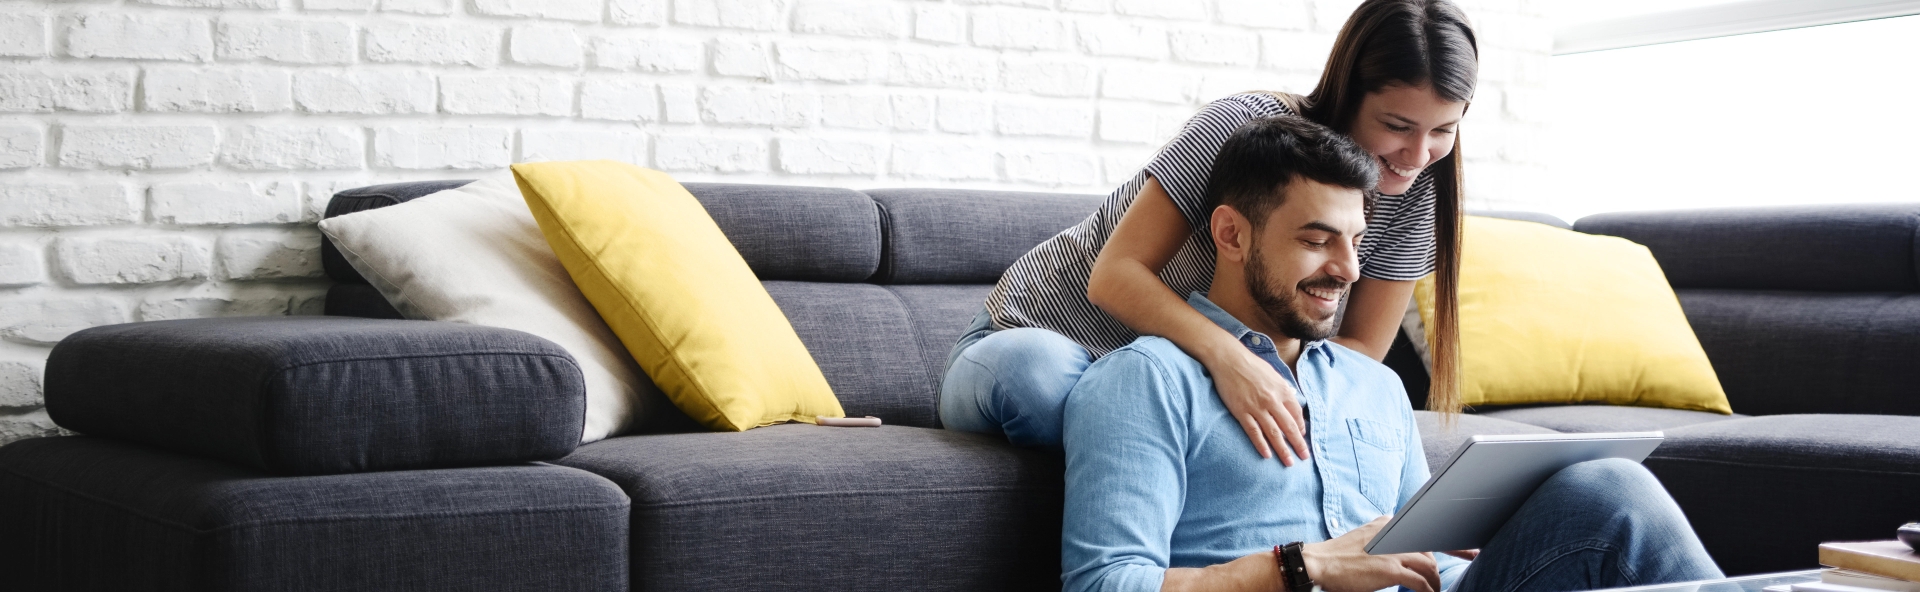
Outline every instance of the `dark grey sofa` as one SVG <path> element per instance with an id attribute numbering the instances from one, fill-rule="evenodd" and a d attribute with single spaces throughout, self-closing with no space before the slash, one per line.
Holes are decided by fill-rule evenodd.
<path id="1" fill-rule="evenodd" d="M 1002 270 L 1030 247 L 1092 211 L 1097 196 L 941 190 L 877 190 L 690 184 L 793 323 L 851 415 L 877 415 L 889 424 L 877 430 L 784 425 L 726 434 L 694 431 L 683 417 L 663 416 L 637 434 L 576 447 L 584 396 L 577 368 L 552 343 L 515 331 L 402 319 L 334 253 L 325 254 L 332 289 L 325 318 L 212 319 L 119 325 L 79 332 L 57 346 L 45 380 L 49 414 L 83 436 L 33 439 L 0 447 L 0 571 L 25 589 L 286 590 L 387 589 L 687 590 L 706 589 L 1057 589 L 1061 466 L 1058 454 L 1013 448 L 997 438 L 939 430 L 933 409 L 946 352 Z M 1913 417 L 1915 331 L 1914 210 L 1839 208 L 1807 213 L 1816 228 L 1838 215 L 1887 236 L 1906 232 L 1904 256 L 1847 228 L 1812 238 L 1793 213 L 1794 233 L 1767 234 L 1776 212 L 1589 217 L 1579 229 L 1622 235 L 1650 245 L 1671 275 L 1738 411 L 1766 417 L 1731 418 L 1655 410 L 1584 407 L 1483 410 L 1444 432 L 1430 413 L 1422 416 L 1429 457 L 1443 456 L 1469 434 L 1665 428 L 1671 440 L 1648 462 L 1683 505 L 1720 563 L 1733 573 L 1811 566 L 1814 540 L 1884 536 L 1912 507 L 1920 480 L 1920 418 Z M 1778 274 L 1775 264 L 1849 257 L 1897 262 L 1841 270 L 1888 276 L 1868 283 L 1836 283 L 1830 267 L 1781 285 L 1726 269 Z M 365 187 L 336 195 L 328 216 L 407 201 L 460 182 Z M 1401 345 L 1389 359 L 1417 394 L 1426 377 Z M 1663 244 L 1677 223 L 1697 242 Z M 1798 247 L 1767 250 L 1788 234 Z M 1780 415 L 1822 411 L 1882 415 Z"/>

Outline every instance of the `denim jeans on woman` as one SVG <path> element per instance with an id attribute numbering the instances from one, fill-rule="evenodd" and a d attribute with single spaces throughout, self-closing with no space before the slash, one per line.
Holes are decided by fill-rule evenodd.
<path id="1" fill-rule="evenodd" d="M 1060 448 L 1061 441 L 1065 397 L 1093 360 L 1088 350 L 1057 332 L 1036 328 L 994 329 L 990 315 L 983 309 L 950 352 L 941 390 L 939 416 L 946 429 L 1005 435 L 1011 443 L 1025 447 Z"/>

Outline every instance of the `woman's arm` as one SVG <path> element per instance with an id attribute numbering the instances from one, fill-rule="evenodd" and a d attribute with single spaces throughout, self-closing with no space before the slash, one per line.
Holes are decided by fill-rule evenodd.
<path id="1" fill-rule="evenodd" d="M 1377 360 L 1383 360 L 1396 337 L 1413 291 L 1415 282 L 1361 278 L 1351 289 L 1338 334 L 1333 341 Z"/>
<path id="2" fill-rule="evenodd" d="M 1291 467 L 1293 458 L 1310 457 L 1300 426 L 1301 410 L 1294 392 L 1273 368 L 1185 302 L 1185 297 L 1177 294 L 1157 276 L 1193 231 L 1158 181 L 1150 176 L 1097 257 L 1088 283 L 1088 300 L 1136 332 L 1168 338 L 1200 362 L 1211 372 L 1223 403 L 1230 409 L 1264 459 L 1278 453 L 1283 464 Z"/>

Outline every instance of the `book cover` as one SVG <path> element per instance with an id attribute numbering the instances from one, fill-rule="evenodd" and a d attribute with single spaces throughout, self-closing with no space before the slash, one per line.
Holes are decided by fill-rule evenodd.
<path id="1" fill-rule="evenodd" d="M 1882 541 L 1825 543 L 1819 546 L 1819 562 L 1824 565 L 1913 582 L 1920 582 L 1920 554 L 1915 553 L 1903 543 L 1895 540 Z"/>
<path id="2" fill-rule="evenodd" d="M 1821 578 L 1822 583 L 1835 584 L 1879 590 L 1884 590 L 1898 592 L 1920 592 L 1920 582 L 1914 582 L 1875 575 L 1846 569 L 1832 568 L 1822 571 Z"/>

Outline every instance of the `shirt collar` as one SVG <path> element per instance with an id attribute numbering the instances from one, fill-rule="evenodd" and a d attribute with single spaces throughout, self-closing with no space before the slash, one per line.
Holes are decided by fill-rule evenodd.
<path id="1" fill-rule="evenodd" d="M 1269 336 L 1253 330 L 1207 298 L 1203 292 L 1193 291 L 1188 298 L 1189 305 L 1228 332 L 1244 345 L 1250 347 L 1273 347 L 1273 339 Z M 1324 344 L 1326 340 L 1314 340 L 1302 342 L 1302 353 L 1315 349 Z"/>

